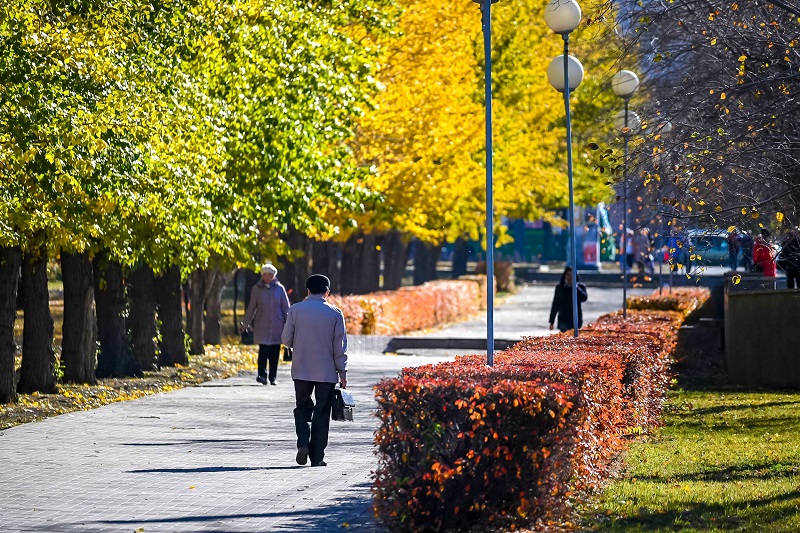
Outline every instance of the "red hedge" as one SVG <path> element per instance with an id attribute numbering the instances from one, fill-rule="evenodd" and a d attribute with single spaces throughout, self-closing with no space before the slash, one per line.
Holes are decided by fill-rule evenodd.
<path id="1" fill-rule="evenodd" d="M 329 301 L 341 309 L 345 316 L 347 332 L 351 334 L 369 334 L 390 335 L 429 328 L 446 323 L 465 319 L 486 306 L 486 276 L 471 276 L 453 280 L 442 280 L 429 282 L 420 286 L 404 287 L 395 291 L 383 291 L 364 295 L 330 296 Z"/>
<path id="2" fill-rule="evenodd" d="M 461 356 L 453 362 L 404 369 L 400 377 L 382 381 L 375 388 L 382 423 L 376 435 L 379 459 L 374 490 L 375 515 L 391 530 L 411 532 L 489 530 L 530 526 L 534 521 L 555 518 L 569 507 L 573 494 L 596 487 L 603 480 L 612 457 L 622 448 L 625 434 L 658 423 L 669 378 L 668 368 L 677 330 L 686 315 L 673 311 L 631 310 L 624 321 L 620 313 L 606 315 L 583 330 L 577 340 L 570 333 L 526 339 L 495 357 L 495 367 L 486 367 L 484 356 Z M 697 309 L 708 296 L 708 291 L 683 296 L 687 309 Z M 664 304 L 651 298 L 654 308 Z"/>

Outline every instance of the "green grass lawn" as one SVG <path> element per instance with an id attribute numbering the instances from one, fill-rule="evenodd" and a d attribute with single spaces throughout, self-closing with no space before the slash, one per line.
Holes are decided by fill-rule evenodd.
<path id="1" fill-rule="evenodd" d="M 800 532 L 800 391 L 760 391 L 744 390 L 722 383 L 720 367 L 713 384 L 696 373 L 703 366 L 689 364 L 684 369 L 695 373 L 681 377 L 681 387 L 670 392 L 664 418 L 665 425 L 655 431 L 651 438 L 633 443 L 626 455 L 622 472 L 603 492 L 599 499 L 589 503 L 581 511 L 585 528 L 592 531 L 689 532 L 743 531 Z M 704 358 L 708 353 L 693 354 L 690 349 L 689 357 Z"/>

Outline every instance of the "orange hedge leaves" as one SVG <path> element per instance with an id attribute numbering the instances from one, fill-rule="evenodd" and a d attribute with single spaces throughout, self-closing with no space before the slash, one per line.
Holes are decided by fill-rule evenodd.
<path id="1" fill-rule="evenodd" d="M 657 310 L 678 311 L 685 315 L 689 315 L 705 302 L 708 298 L 710 294 L 708 288 L 698 287 L 675 287 L 659 296 L 657 291 L 648 296 L 634 296 L 627 299 L 628 309 L 643 310 Z"/>
<path id="2" fill-rule="evenodd" d="M 534 521 L 554 519 L 569 507 L 573 494 L 596 487 L 606 474 L 611 458 L 622 448 L 626 434 L 658 423 L 669 378 L 668 368 L 677 330 L 686 315 L 674 311 L 632 310 L 624 321 L 620 312 L 603 316 L 574 338 L 570 333 L 528 338 L 495 357 L 495 367 L 486 367 L 484 356 L 461 356 L 452 362 L 405 369 L 398 378 L 384 380 L 375 387 L 381 425 L 376 435 L 379 459 L 373 491 L 375 514 L 390 530 L 407 532 L 490 530 L 530 526 Z M 709 294 L 703 291 L 684 296 L 684 309 L 698 309 Z M 652 298 L 653 308 L 663 305 Z"/>
<path id="3" fill-rule="evenodd" d="M 486 295 L 486 276 L 471 276 L 453 280 L 441 280 L 429 282 L 419 286 L 401 288 L 395 291 L 376 292 L 364 295 L 336 296 L 329 297 L 328 301 L 342 310 L 345 316 L 347 332 L 351 334 L 368 334 L 389 335 L 424 329 L 465 318 L 485 307 Z"/>

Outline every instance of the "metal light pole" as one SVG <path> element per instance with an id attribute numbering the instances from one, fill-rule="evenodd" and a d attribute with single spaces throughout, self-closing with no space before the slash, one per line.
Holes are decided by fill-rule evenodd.
<path id="1" fill-rule="evenodd" d="M 659 203 L 659 210 L 660 230 L 659 241 L 661 245 L 659 248 L 659 295 L 662 295 L 663 289 L 663 279 L 662 270 L 664 259 L 665 238 L 666 232 L 664 224 L 664 212 L 663 205 Z M 660 127 L 660 136 L 672 132 L 672 126 L 671 122 L 665 122 Z M 660 158 L 659 154 L 659 163 L 661 163 Z M 662 189 L 659 186 L 659 191 Z"/>
<path id="2" fill-rule="evenodd" d="M 623 292 L 623 318 L 627 319 L 627 289 L 628 283 L 627 260 L 628 230 L 627 183 L 628 147 L 630 134 L 640 126 L 641 122 L 636 114 L 632 113 L 633 123 L 635 122 L 635 127 L 629 126 L 629 114 L 628 105 L 631 97 L 639 86 L 639 80 L 634 72 L 627 70 L 621 70 L 612 79 L 612 89 L 616 95 L 624 98 L 624 112 L 618 113 L 615 118 L 615 126 L 622 131 L 624 142 L 623 181 L 623 227 L 621 244 L 622 248 Z"/>
<path id="3" fill-rule="evenodd" d="M 494 298 L 494 252 L 493 219 L 494 215 L 493 202 L 493 178 L 492 173 L 493 165 L 492 126 L 492 80 L 491 73 L 492 67 L 491 44 L 491 5 L 499 0 L 472 0 L 480 4 L 482 15 L 482 28 L 484 40 L 485 64 L 485 88 L 486 158 L 486 256 L 487 278 L 487 364 L 492 367 L 494 363 L 494 318 L 493 314 Z"/>
<path id="4" fill-rule="evenodd" d="M 562 37 L 564 44 L 564 55 L 554 58 L 548 67 L 547 74 L 550 84 L 557 90 L 563 92 L 566 112 L 567 160 L 568 168 L 570 252 L 571 265 L 573 278 L 572 283 L 572 309 L 574 338 L 579 336 L 579 328 L 577 287 L 577 270 L 575 232 L 572 144 L 570 105 L 570 91 L 581 83 L 584 72 L 581 63 L 575 58 L 569 55 L 569 34 L 579 25 L 581 18 L 581 8 L 575 0 L 550 0 L 545 8 L 544 15 L 545 22 L 550 29 Z"/>

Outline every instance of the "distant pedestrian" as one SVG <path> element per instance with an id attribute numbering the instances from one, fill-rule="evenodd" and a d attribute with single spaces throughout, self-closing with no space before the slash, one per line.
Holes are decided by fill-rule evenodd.
<path id="1" fill-rule="evenodd" d="M 293 349 L 292 376 L 294 382 L 296 401 L 294 412 L 298 451 L 296 457 L 297 464 L 305 465 L 310 457 L 311 466 L 327 466 L 324 460 L 324 450 L 327 445 L 332 403 L 336 382 L 344 389 L 347 384 L 347 341 L 344 317 L 340 309 L 326 302 L 330 289 L 330 281 L 326 276 L 315 274 L 307 279 L 306 286 L 308 293 L 306 299 L 292 306 L 282 336 L 283 344 Z"/>
<path id="2" fill-rule="evenodd" d="M 572 298 L 572 291 L 573 275 L 572 268 L 567 266 L 556 288 L 551 306 L 549 321 L 549 329 L 553 330 L 557 319 L 557 326 L 559 331 L 563 332 L 574 329 Z M 576 275 L 578 310 L 578 328 L 582 327 L 582 314 L 581 303 L 587 301 L 588 297 L 586 286 L 580 280 L 579 275 Z"/>
<path id="3" fill-rule="evenodd" d="M 654 264 L 651 252 L 652 243 L 648 228 L 640 228 L 634 233 L 632 241 L 634 260 L 640 274 L 646 272 L 651 274 L 654 273 Z"/>
<path id="4" fill-rule="evenodd" d="M 276 279 L 277 269 L 274 265 L 267 263 L 261 269 L 261 278 L 252 289 L 249 304 L 243 321 L 244 329 L 253 326 L 253 342 L 259 345 L 257 379 L 258 383 L 275 385 L 281 345 L 281 336 L 289 311 L 289 300 L 284 286 Z"/>
<path id="5" fill-rule="evenodd" d="M 628 272 L 632 269 L 634 262 L 634 232 L 632 229 L 628 228 L 625 233 L 624 245 L 625 247 L 625 252 L 624 256 Z"/>
<path id="6" fill-rule="evenodd" d="M 791 289 L 800 288 L 800 234 L 797 230 L 793 230 L 791 234 L 783 241 L 782 247 L 776 264 L 785 272 L 787 281 L 787 288 Z"/>
<path id="7" fill-rule="evenodd" d="M 690 274 L 692 264 L 690 251 L 693 246 L 691 239 L 687 234 L 672 235 L 667 242 L 667 246 L 669 255 L 670 267 L 672 271 L 680 271 L 681 266 L 684 270 L 685 274 Z"/>
<path id="8" fill-rule="evenodd" d="M 742 258 L 742 265 L 744 271 L 748 272 L 753 270 L 753 255 L 754 241 L 752 236 L 746 232 L 742 232 L 740 235 L 740 250 Z"/>
<path id="9" fill-rule="evenodd" d="M 726 239 L 728 250 L 728 263 L 731 271 L 736 271 L 738 267 L 738 262 L 741 245 L 741 236 L 734 230 L 729 232 Z"/>
<path id="10" fill-rule="evenodd" d="M 769 241 L 770 233 L 768 229 L 762 228 L 760 234 L 755 240 L 753 250 L 753 256 L 754 270 L 761 273 L 767 277 L 776 277 L 775 251 Z"/>

